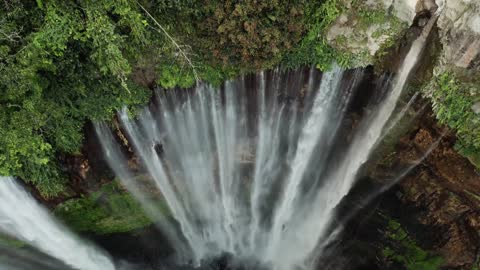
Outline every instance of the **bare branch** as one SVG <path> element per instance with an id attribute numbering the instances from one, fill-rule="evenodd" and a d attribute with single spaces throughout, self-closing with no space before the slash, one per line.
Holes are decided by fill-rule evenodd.
<path id="1" fill-rule="evenodd" d="M 14 31 L 7 33 L 3 31 L 0 28 L 0 34 L 4 36 L 3 38 L 1 37 L 0 36 L 0 40 L 6 40 L 10 42 L 16 43 L 17 42 L 21 39 L 21 37 L 18 32 Z"/>
<path id="2" fill-rule="evenodd" d="M 185 51 L 183 50 L 181 45 L 178 44 L 175 40 L 166 30 L 146 9 L 137 1 L 136 2 L 140 7 L 148 16 L 158 27 L 161 31 L 174 45 L 180 53 L 190 66 L 192 69 L 195 78 L 198 83 L 199 79 L 195 67 Z"/>

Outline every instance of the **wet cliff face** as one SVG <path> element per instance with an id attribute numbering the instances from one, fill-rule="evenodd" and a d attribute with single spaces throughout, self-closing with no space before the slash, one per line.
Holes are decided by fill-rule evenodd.
<path id="1" fill-rule="evenodd" d="M 437 23 L 441 49 L 430 80 L 422 91 L 433 104 L 433 113 L 424 115 L 410 134 L 402 139 L 399 148 L 400 159 L 408 162 L 416 151 L 422 151 L 433 141 L 439 137 L 439 121 L 452 128 L 441 140 L 437 149 L 432 152 L 413 173 L 408 175 L 399 183 L 395 194 L 401 203 L 412 210 L 411 215 L 405 214 L 405 219 L 429 229 L 429 239 L 417 235 L 425 244 L 430 240 L 429 247 L 443 256 L 445 266 L 457 269 L 474 269 L 479 266 L 480 202 L 480 180 L 478 156 L 479 145 L 477 139 L 480 133 L 480 117 L 476 109 L 480 96 L 479 71 L 480 31 L 480 2 L 462 0 L 460 1 L 436 1 L 442 10 Z"/>
<path id="2" fill-rule="evenodd" d="M 477 269 L 479 253 L 479 225 L 480 151 L 478 139 L 480 135 L 480 64 L 480 2 L 467 0 L 451 1 L 428 1 L 424 0 L 380 1 L 371 0 L 361 4 L 384 9 L 399 20 L 414 26 L 422 26 L 422 14 L 439 12 L 435 37 L 431 41 L 427 53 L 429 59 L 422 61 L 420 70 L 413 78 L 411 88 L 422 93 L 427 99 L 423 101 L 431 104 L 434 110 L 421 113 L 395 147 L 393 151 L 386 151 L 370 175 L 378 182 L 384 182 L 399 167 L 414 163 L 429 146 L 443 135 L 436 149 L 389 192 L 381 196 L 380 202 L 371 207 L 377 207 L 377 218 L 370 218 L 367 224 L 387 228 L 387 224 L 379 222 L 378 213 L 382 213 L 399 221 L 411 238 L 421 247 L 444 258 L 442 264 L 449 269 Z M 345 14 L 333 24 L 332 31 L 344 26 L 348 28 L 336 33 L 349 33 L 358 30 L 357 18 L 349 19 Z M 401 54 L 401 37 L 391 53 L 376 59 L 381 59 L 378 63 L 395 63 L 395 54 Z M 371 40 L 357 35 L 347 35 L 344 44 L 353 44 L 342 49 L 352 50 L 362 40 Z M 390 260 L 382 252 L 382 248 L 389 245 L 387 239 L 374 239 L 383 246 L 379 250 L 380 265 L 387 265 Z M 330 38 L 333 45 L 338 47 L 338 39 Z M 383 42 L 381 38 L 376 38 L 371 44 Z M 415 31 L 411 26 L 405 36 Z M 359 231 L 368 231 L 365 226 Z M 401 248 L 395 251 L 402 254 Z"/>
<path id="3" fill-rule="evenodd" d="M 431 259 L 438 255 L 441 259 L 440 265 L 449 269 L 473 269 L 478 266 L 478 254 L 480 247 L 479 207 L 480 203 L 478 193 L 480 186 L 480 175 L 477 168 L 464 157 L 454 150 L 456 139 L 453 131 L 437 123 L 431 110 L 423 105 L 425 101 L 418 101 L 409 117 L 417 117 L 407 130 L 401 131 L 403 135 L 393 148 L 382 153 L 381 157 L 369 171 L 370 180 L 364 180 L 383 185 L 387 185 L 398 179 L 400 181 L 369 206 L 376 209 L 372 217 L 365 222 L 371 226 L 380 228 L 380 234 L 386 235 L 389 229 L 389 223 L 393 220 L 401 226 L 405 236 L 414 241 L 417 246 L 427 252 Z M 376 236 L 380 237 L 377 253 L 380 259 L 379 264 L 389 265 L 394 257 L 385 256 L 385 249 L 393 249 L 395 256 L 406 256 L 405 247 L 397 247 L 403 243 L 397 239 L 390 239 L 380 236 Z M 438 144 L 425 159 L 421 159 L 425 152 L 430 148 L 432 144 Z M 396 178 L 413 164 L 418 164 L 402 178 Z M 368 230 L 365 225 L 361 230 Z"/>

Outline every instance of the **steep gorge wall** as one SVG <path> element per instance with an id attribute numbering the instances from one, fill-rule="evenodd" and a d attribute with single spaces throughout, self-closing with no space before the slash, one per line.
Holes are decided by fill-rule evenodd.
<path id="1" fill-rule="evenodd" d="M 407 210 L 393 211 L 391 206 L 381 204 L 377 211 L 390 213 L 398 220 L 410 237 L 433 256 L 438 255 L 442 257 L 442 267 L 446 269 L 478 269 L 480 254 L 480 96 L 480 2 L 469 0 L 370 0 L 366 1 L 342 1 L 347 8 L 329 28 L 327 38 L 328 42 L 339 50 L 349 51 L 361 56 L 357 61 L 358 65 L 373 64 L 384 66 L 381 61 L 388 61 L 389 65 L 395 64 L 396 54 L 400 54 L 401 39 L 425 24 L 428 18 L 438 11 L 438 16 L 435 33 L 426 48 L 425 59 L 421 60 L 419 74 L 414 75 L 410 89 L 421 92 L 433 109 L 421 114 L 420 118 L 386 158 L 394 156 L 391 165 L 412 164 L 446 131 L 435 150 L 384 197 L 394 196 L 393 204 L 401 204 L 393 208 Z M 379 264 L 387 267 L 389 261 L 399 263 L 408 269 L 422 269 L 428 265 L 432 270 L 434 260 L 417 264 L 409 264 L 404 261 L 415 261 L 398 241 L 395 253 L 391 254 L 384 251 L 391 248 L 386 240 L 378 252 Z M 388 178 L 388 173 L 394 171 L 394 167 L 387 167 L 383 175 L 381 166 L 373 170 L 373 178 L 381 182 Z M 392 264 L 389 269 L 397 269 L 398 264 Z M 376 12 L 386 14 L 375 16 Z M 362 12 L 370 9 L 370 13 Z"/>

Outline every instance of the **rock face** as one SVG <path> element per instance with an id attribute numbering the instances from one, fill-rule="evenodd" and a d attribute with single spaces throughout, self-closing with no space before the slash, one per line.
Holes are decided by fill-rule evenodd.
<path id="1" fill-rule="evenodd" d="M 330 27 L 326 35 L 327 42 L 335 48 L 339 50 L 353 55 L 357 66 L 364 66 L 373 62 L 374 56 L 383 49 L 392 46 L 402 33 L 409 25 L 405 22 L 393 15 L 389 3 L 383 3 L 389 1 L 373 0 L 359 3 L 351 0 L 344 0 L 341 5 L 344 7 L 342 13 Z"/>
<path id="2" fill-rule="evenodd" d="M 400 182 L 395 194 L 402 204 L 401 208 L 408 208 L 413 209 L 408 216 L 401 216 L 404 222 L 428 228 L 429 236 L 415 235 L 415 228 L 411 233 L 430 250 L 444 258 L 443 265 L 449 269 L 476 269 L 478 263 L 477 259 L 480 251 L 480 174 L 472 164 L 454 150 L 455 138 L 454 134 L 448 133 L 442 137 L 445 131 L 438 126 L 432 116 L 426 115 L 412 131 L 401 139 L 395 150 L 398 154 L 397 164 L 412 164 L 428 150 L 430 146 L 438 142 L 438 145 L 424 161 Z M 387 171 L 394 171 L 390 167 Z"/>
<path id="3" fill-rule="evenodd" d="M 341 5 L 345 8 L 343 12 L 332 25 L 327 34 L 327 41 L 336 48 L 355 54 L 361 54 L 361 59 L 357 64 L 367 64 L 372 62 L 372 57 L 384 47 L 392 46 L 391 41 L 397 39 L 399 35 L 413 23 L 416 16 L 423 13 L 433 14 L 437 12 L 439 16 L 437 24 L 440 32 L 440 36 L 443 47 L 442 61 L 446 64 L 464 68 L 473 68 L 478 71 L 480 64 L 480 2 L 473 0 L 377 0 L 363 1 L 359 4 L 351 0 L 344 0 Z"/>
<path id="4" fill-rule="evenodd" d="M 480 135 L 480 107 L 479 103 L 480 97 L 480 2 L 471 0 L 445 1 L 437 0 L 440 14 L 437 22 L 439 38 L 442 48 L 438 56 L 438 60 L 430 83 L 423 89 L 425 94 L 432 101 L 434 110 L 438 119 L 456 130 L 460 142 L 456 147 L 475 164 L 480 168 L 480 143 L 477 139 Z"/>
<path id="5" fill-rule="evenodd" d="M 479 66 L 478 62 L 480 49 L 480 2 L 469 0 L 458 0 L 454 1 L 445 1 L 441 15 L 438 21 L 443 48 L 443 60 L 445 64 L 452 64 L 461 68 L 472 68 L 479 72 Z"/>
<path id="6" fill-rule="evenodd" d="M 416 12 L 417 0 L 402 0 L 398 1 L 392 0 L 384 0 L 384 5 L 388 8 L 393 9 L 395 16 L 402 20 L 403 21 L 408 22 L 412 22 L 416 14 Z"/>
<path id="7" fill-rule="evenodd" d="M 374 0 L 362 1 L 344 0 L 340 2 L 343 8 L 343 12 L 330 27 L 326 37 L 328 43 L 338 50 L 354 55 L 356 65 L 363 66 L 374 63 L 374 56 L 382 57 L 385 50 L 393 46 L 403 35 L 409 26 L 413 24 L 417 15 L 426 13 L 433 14 L 439 7 L 434 0 Z M 421 27 L 423 22 L 418 22 Z"/>

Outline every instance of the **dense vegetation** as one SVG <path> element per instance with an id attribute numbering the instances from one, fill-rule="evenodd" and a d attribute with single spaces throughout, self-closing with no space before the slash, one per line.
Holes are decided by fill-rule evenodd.
<path id="1" fill-rule="evenodd" d="M 130 60 L 137 46 L 144 44 L 146 33 L 142 15 L 132 9 L 132 4 L 125 1 L 79 1 L 75 4 L 65 1 L 3 1 L 0 16 L 3 21 L 0 25 L 0 92 L 0 175 L 14 175 L 37 184 L 44 195 L 53 195 L 62 190 L 62 179 L 61 171 L 55 159 L 55 152 L 77 153 L 82 143 L 82 127 L 86 119 L 108 119 L 119 106 L 144 103 L 148 98 L 148 91 L 133 84 L 126 78 L 131 69 Z"/>
<path id="2" fill-rule="evenodd" d="M 205 0 L 201 1 L 145 0 L 98 1 L 90 0 L 63 1 L 57 0 L 4 0 L 0 4 L 0 175 L 14 175 L 34 184 L 45 197 L 54 196 L 62 192 L 65 182 L 62 167 L 57 160 L 58 153 L 79 154 L 83 140 L 82 129 L 86 121 L 110 119 L 118 108 L 124 105 L 133 106 L 146 103 L 151 93 L 146 87 L 156 83 L 168 88 L 178 86 L 187 87 L 194 84 L 196 75 L 201 79 L 217 84 L 236 74 L 281 64 L 287 68 L 303 64 L 315 64 L 326 69 L 333 60 L 344 63 L 342 54 L 337 53 L 324 42 L 321 32 L 339 15 L 340 10 L 336 0 L 314 2 L 305 0 L 231 1 Z M 145 73 L 152 73 L 152 78 L 145 81 Z"/>
<path id="3" fill-rule="evenodd" d="M 422 249 L 410 236 L 401 225 L 399 222 L 393 219 L 389 219 L 385 216 L 388 222 L 384 232 L 383 232 L 386 244 L 382 251 L 382 259 L 386 261 L 388 265 L 397 263 L 404 266 L 408 270 L 434 270 L 439 269 L 442 265 L 444 260 L 442 257 L 433 255 Z"/>
<path id="4" fill-rule="evenodd" d="M 435 76 L 428 87 L 431 94 L 434 105 L 433 107 L 438 119 L 443 123 L 447 125 L 456 131 L 458 140 L 455 146 L 459 152 L 470 159 L 476 166 L 480 168 L 480 120 L 472 108 L 474 104 L 480 97 L 480 89 L 477 76 L 469 76 L 463 79 L 461 74 L 453 71 L 445 71 Z"/>

